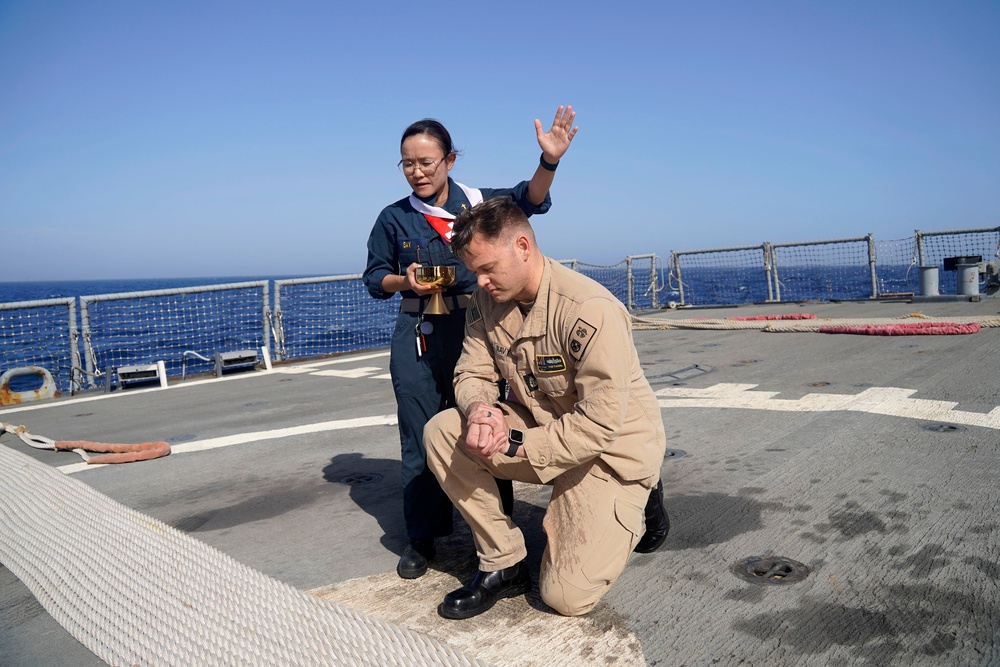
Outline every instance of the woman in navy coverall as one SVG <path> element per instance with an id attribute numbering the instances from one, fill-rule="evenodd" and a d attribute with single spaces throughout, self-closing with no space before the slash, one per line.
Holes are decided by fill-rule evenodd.
<path id="1" fill-rule="evenodd" d="M 453 379 L 455 366 L 463 345 L 466 297 L 476 289 L 476 278 L 450 250 L 450 225 L 459 211 L 489 197 L 511 196 L 528 216 L 547 212 L 551 203 L 548 192 L 557 166 L 579 128 L 572 125 L 576 114 L 570 106 L 558 108 L 550 131 L 544 132 L 540 120 L 534 120 L 537 140 L 542 153 L 533 177 L 510 188 L 472 190 L 448 177 L 458 155 L 448 132 L 438 121 L 427 119 L 414 123 L 402 133 L 399 165 L 413 193 L 381 210 L 368 240 L 368 262 L 362 279 L 373 298 L 386 299 L 401 291 L 403 299 L 391 342 L 390 372 L 397 403 L 403 478 L 403 506 L 409 541 L 396 569 L 402 578 L 417 578 L 426 572 L 427 562 L 435 556 L 434 538 L 452 534 L 453 506 L 427 467 L 422 435 L 425 424 L 437 412 L 454 406 Z M 451 314 L 445 315 L 423 314 L 430 296 L 441 289 L 429 289 L 415 281 L 415 270 L 420 266 L 447 265 L 456 267 L 456 283 L 442 291 Z M 508 490 L 504 510 L 511 511 L 513 502 L 512 490 Z M 423 336 L 416 333 L 422 324 Z"/>

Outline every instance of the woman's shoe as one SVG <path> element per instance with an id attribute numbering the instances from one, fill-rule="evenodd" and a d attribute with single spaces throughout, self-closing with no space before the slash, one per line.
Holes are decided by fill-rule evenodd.
<path id="1" fill-rule="evenodd" d="M 435 557 L 436 551 L 433 538 L 413 539 L 403 552 L 397 567 L 397 574 L 403 579 L 415 579 L 426 573 L 429 561 Z"/>

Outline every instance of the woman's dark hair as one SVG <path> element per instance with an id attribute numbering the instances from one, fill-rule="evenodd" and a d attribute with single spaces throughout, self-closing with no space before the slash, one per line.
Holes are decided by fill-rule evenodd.
<path id="1" fill-rule="evenodd" d="M 458 150 L 454 146 L 450 134 L 444 126 L 438 121 L 434 119 L 426 118 L 411 124 L 403 133 L 400 143 L 400 149 L 404 141 L 412 136 L 423 134 L 430 136 L 441 147 L 444 152 L 445 157 L 453 153 L 458 154 Z"/>

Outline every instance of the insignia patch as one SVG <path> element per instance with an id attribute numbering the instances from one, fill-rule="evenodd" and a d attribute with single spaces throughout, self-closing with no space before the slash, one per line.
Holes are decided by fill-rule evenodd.
<path id="1" fill-rule="evenodd" d="M 565 371 L 567 367 L 565 360 L 562 355 L 556 354 L 535 356 L 537 370 L 541 373 L 555 373 Z"/>
<path id="2" fill-rule="evenodd" d="M 569 342 L 569 346 L 572 356 L 575 360 L 580 361 L 591 341 L 597 333 L 597 329 L 582 319 L 578 319 L 572 329 Z"/>
<path id="3" fill-rule="evenodd" d="M 538 383 L 534 375 L 529 373 L 522 377 L 529 391 L 536 391 L 538 388 Z"/>
<path id="4" fill-rule="evenodd" d="M 469 304 L 466 311 L 466 326 L 470 326 L 481 320 L 482 316 L 475 298 L 473 298 Z"/>
<path id="5" fill-rule="evenodd" d="M 403 249 L 407 249 L 411 248 L 413 242 L 409 241 L 403 241 L 402 243 L 402 247 Z"/>

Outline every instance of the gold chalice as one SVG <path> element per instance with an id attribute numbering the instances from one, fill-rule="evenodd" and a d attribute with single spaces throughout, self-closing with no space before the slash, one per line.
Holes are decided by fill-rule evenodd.
<path id="1" fill-rule="evenodd" d="M 456 271 L 454 266 L 422 266 L 416 269 L 415 278 L 419 284 L 435 288 L 446 288 L 452 285 L 456 279 Z M 441 292 L 436 292 L 431 297 L 423 313 L 434 315 L 450 314 L 450 311 L 442 296 Z"/>

